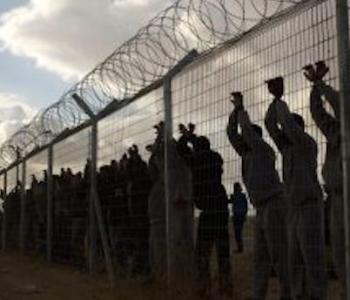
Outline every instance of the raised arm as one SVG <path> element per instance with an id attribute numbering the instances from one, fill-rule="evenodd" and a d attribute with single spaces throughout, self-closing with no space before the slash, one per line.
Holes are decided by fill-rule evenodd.
<path id="1" fill-rule="evenodd" d="M 281 152 L 283 148 L 285 143 L 284 140 L 284 136 L 283 132 L 278 126 L 276 111 L 275 101 L 271 103 L 267 111 L 265 118 L 265 126 L 269 134 L 279 150 Z"/>
<path id="2" fill-rule="evenodd" d="M 340 102 L 339 93 L 333 88 L 325 83 L 323 79 L 330 69 L 329 68 L 324 61 L 320 61 L 312 65 L 308 65 L 304 67 L 304 75 L 309 82 L 313 83 L 313 86 L 310 97 L 310 108 L 311 114 L 317 126 L 328 139 L 335 135 L 333 133 L 339 134 L 340 118 Z M 335 117 L 333 116 L 325 109 L 323 100 L 322 99 L 322 95 L 333 109 Z"/>
<path id="3" fill-rule="evenodd" d="M 238 114 L 237 110 L 234 110 L 231 114 L 229 118 L 229 121 L 226 129 L 228 138 L 232 146 L 240 156 L 242 156 L 246 150 L 246 145 L 243 138 L 238 132 Z"/>
<path id="4" fill-rule="evenodd" d="M 243 139 L 251 149 L 255 147 L 260 143 L 262 142 L 262 139 L 254 130 L 248 114 L 247 111 L 242 109 L 238 111 L 238 123 L 240 126 L 242 130 L 242 135 Z"/>
<path id="5" fill-rule="evenodd" d="M 291 142 L 296 143 L 307 143 L 309 140 L 303 129 L 297 124 L 292 115 L 287 104 L 284 101 L 280 100 L 275 100 L 277 121 L 281 126 L 283 131 Z"/>
<path id="6" fill-rule="evenodd" d="M 339 121 L 327 112 L 324 106 L 321 95 L 321 89 L 315 86 L 311 91 L 310 100 L 310 108 L 311 114 L 317 126 L 321 131 L 327 138 L 327 139 L 331 138 L 333 132 L 339 129 Z"/>
<path id="7" fill-rule="evenodd" d="M 323 95 L 327 101 L 331 106 L 334 112 L 335 116 L 335 117 L 339 122 L 340 118 L 340 99 L 339 92 L 337 91 L 332 87 L 328 85 L 323 81 L 317 81 L 315 84 L 315 88 L 319 90 L 321 96 Z"/>

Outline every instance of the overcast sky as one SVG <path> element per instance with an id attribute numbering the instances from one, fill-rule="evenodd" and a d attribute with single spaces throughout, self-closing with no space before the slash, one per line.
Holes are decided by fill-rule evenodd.
<path id="1" fill-rule="evenodd" d="M 65 91 L 127 39 L 133 36 L 135 32 L 160 10 L 169 4 L 170 0 L 40 0 L 0 0 L 0 143 L 20 126 L 27 121 L 39 110 L 58 100 Z"/>

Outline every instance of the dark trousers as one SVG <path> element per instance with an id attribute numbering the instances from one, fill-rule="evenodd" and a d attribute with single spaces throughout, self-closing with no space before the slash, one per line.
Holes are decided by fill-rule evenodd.
<path id="1" fill-rule="evenodd" d="M 267 200 L 267 202 L 264 206 L 257 209 L 257 212 L 255 228 L 254 275 L 254 299 L 258 300 L 262 300 L 266 299 L 270 274 L 272 268 L 275 272 L 279 280 L 280 288 L 280 295 L 281 299 L 291 299 L 290 290 L 288 266 L 288 244 L 286 222 L 287 207 L 283 195 L 276 195 Z"/>
<path id="2" fill-rule="evenodd" d="M 295 297 L 301 296 L 305 293 L 303 285 L 306 281 L 306 293 L 313 299 L 326 299 L 327 289 L 327 281 L 325 259 L 324 219 L 324 212 L 322 203 L 318 200 L 314 202 L 310 202 L 305 205 L 293 207 L 290 211 L 288 218 L 288 247 L 289 265 L 290 263 L 289 273 L 291 285 L 291 289 Z"/>
<path id="3" fill-rule="evenodd" d="M 111 242 L 113 254 L 116 263 L 118 267 L 118 273 L 121 278 L 128 277 L 128 265 L 130 249 L 129 232 L 129 217 L 123 217 L 117 216 L 114 220 L 113 224 L 111 224 L 109 229 L 111 238 Z"/>
<path id="4" fill-rule="evenodd" d="M 197 275 L 199 290 L 202 299 L 209 298 L 211 293 L 210 260 L 213 248 L 216 247 L 217 253 L 217 258 L 219 270 L 219 293 L 231 296 L 232 292 L 232 278 L 230 258 L 230 252 L 228 228 L 228 212 L 202 212 L 199 218 L 198 231 L 195 253 L 196 257 Z"/>
<path id="5" fill-rule="evenodd" d="M 242 236 L 244 224 L 245 222 L 245 217 L 243 216 L 234 216 L 233 219 L 233 223 L 235 238 L 236 243 L 238 252 L 239 251 L 242 252 L 244 248 Z"/>
<path id="6" fill-rule="evenodd" d="M 130 242 L 131 250 L 130 248 L 131 264 L 131 276 L 148 276 L 150 272 L 149 251 L 149 232 L 150 230 L 148 217 L 142 216 L 131 217 L 131 222 L 129 230 L 130 234 Z"/>

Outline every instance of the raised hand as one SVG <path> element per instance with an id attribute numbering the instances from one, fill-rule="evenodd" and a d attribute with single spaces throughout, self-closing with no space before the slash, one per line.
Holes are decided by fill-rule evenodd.
<path id="1" fill-rule="evenodd" d="M 188 129 L 191 134 L 193 134 L 196 128 L 195 124 L 191 123 L 188 124 Z"/>
<path id="2" fill-rule="evenodd" d="M 239 110 L 243 109 L 244 105 L 243 104 L 243 96 L 241 92 L 232 92 L 231 94 L 232 98 L 231 101 L 234 105 L 236 110 Z"/>
<path id="3" fill-rule="evenodd" d="M 315 82 L 319 80 L 322 80 L 329 71 L 329 69 L 326 65 L 324 61 L 318 61 L 320 62 L 316 62 L 315 65 L 308 65 L 303 68 L 304 72 L 304 76 L 311 82 Z"/>
<path id="4" fill-rule="evenodd" d="M 322 80 L 329 71 L 329 66 L 328 68 L 324 61 L 320 61 L 316 63 L 316 75 L 318 79 L 318 80 Z"/>
<path id="5" fill-rule="evenodd" d="M 313 65 L 311 64 L 307 65 L 303 67 L 304 72 L 304 76 L 307 77 L 305 78 L 311 82 L 315 82 L 317 79 L 316 71 L 315 70 Z"/>

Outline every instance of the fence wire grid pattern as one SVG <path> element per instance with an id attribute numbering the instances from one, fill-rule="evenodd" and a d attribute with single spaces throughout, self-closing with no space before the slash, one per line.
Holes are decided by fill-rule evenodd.
<path id="1" fill-rule="evenodd" d="M 345 281 L 349 281 L 337 267 L 338 262 L 333 259 L 335 248 L 331 237 L 344 235 L 344 227 L 335 227 L 332 220 L 336 214 L 329 199 L 341 202 L 341 196 L 328 188 L 323 169 L 327 154 L 327 139 L 318 127 L 310 110 L 311 83 L 304 77 L 302 67 L 323 60 L 330 69 L 324 80 L 327 85 L 339 91 L 339 64 L 337 52 L 336 1 L 283 1 L 179 0 L 155 18 L 62 97 L 59 101 L 37 115 L 29 125 L 21 130 L 2 146 L 0 155 L 5 164 L 13 164 L 0 175 L 0 186 L 4 212 L 1 216 L 2 247 L 34 254 L 47 255 L 49 250 L 53 260 L 83 266 L 95 264 L 108 269 L 102 262 L 106 255 L 102 232 L 95 215 L 98 210 L 92 199 L 98 199 L 107 243 L 110 250 L 113 272 L 120 278 L 132 280 L 137 277 L 157 279 L 181 274 L 188 279 L 179 269 L 192 270 L 196 288 L 181 290 L 183 298 L 194 293 L 201 299 L 209 299 L 212 293 L 235 299 L 278 299 L 307 293 L 316 299 L 343 299 Z M 284 253 L 288 227 L 295 221 L 275 217 L 287 207 L 281 202 L 264 209 L 256 203 L 242 173 L 242 156 L 231 144 L 226 132 L 233 106 L 229 99 L 231 91 L 241 91 L 244 97 L 244 107 L 252 122 L 263 129 L 262 136 L 276 156 L 275 168 L 280 181 L 286 184 L 284 155 L 266 129 L 266 114 L 273 100 L 264 80 L 283 76 L 285 86 L 284 99 L 292 112 L 303 116 L 305 130 L 316 143 L 315 174 L 322 191 L 317 203 L 309 202 L 303 206 L 304 217 L 315 221 L 300 226 L 310 235 L 300 243 L 305 236 L 294 238 L 314 256 L 321 256 L 317 262 L 308 256 L 297 257 L 294 263 L 301 275 L 293 271 L 287 279 L 281 258 L 270 252 Z M 153 88 L 102 118 L 97 119 L 97 143 L 93 144 L 94 123 L 55 143 L 57 136 L 90 121 L 71 95 L 78 94 L 96 115 L 116 104 L 132 99 L 144 88 L 156 83 Z M 163 98 L 170 94 L 171 100 L 173 139 L 165 143 L 154 126 L 167 118 Z M 160 80 L 193 48 L 202 54 L 171 78 L 171 86 Z M 242 220 L 238 218 L 234 186 L 237 181 L 242 185 L 248 208 Z M 211 153 L 200 156 L 197 152 L 200 146 L 201 136 L 210 141 Z M 97 177 L 92 176 L 94 146 L 97 150 Z M 52 195 L 52 217 L 48 217 L 48 188 Z M 182 234 L 187 244 L 171 244 L 178 234 Z M 325 109 L 333 118 L 338 116 L 328 102 Z M 298 168 L 300 173 L 309 172 L 309 164 Z M 49 148 L 30 154 L 33 150 L 47 144 Z M 183 130 L 177 130 L 181 123 L 187 127 L 186 139 Z M 276 229 L 274 239 L 269 236 L 272 224 Z M 16 163 L 19 148 L 23 159 Z M 298 281 L 306 286 L 297 291 Z M 190 250 L 178 256 L 179 249 Z M 173 162 L 167 162 L 167 155 L 173 158 Z M 179 267 L 174 267 L 172 254 Z M 174 216 L 184 222 L 174 222 Z M 186 201 L 186 197 L 191 199 L 191 206 Z M 50 165 L 50 148 L 52 152 L 52 161 Z"/>
<path id="2" fill-rule="evenodd" d="M 230 39 L 237 37 L 258 24 L 263 23 L 272 16 L 302 1 L 285 0 L 261 1 L 251 0 L 247 1 L 235 0 L 178 0 L 156 16 L 144 27 L 139 30 L 136 35 L 123 44 L 103 62 L 99 65 L 68 91 L 55 103 L 46 109 L 38 113 L 29 124 L 23 127 L 1 146 L 0 153 L 2 167 L 16 160 L 16 149 L 20 149 L 25 154 L 39 147 L 46 145 L 65 130 L 74 128 L 89 120 L 72 98 L 72 94 L 78 94 L 86 101 L 94 113 L 99 113 L 111 103 L 119 103 L 131 98 L 144 88 L 163 77 L 181 58 L 194 48 L 201 52 L 207 51 Z"/>

